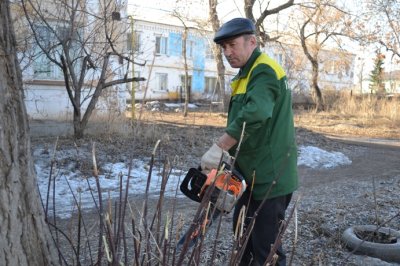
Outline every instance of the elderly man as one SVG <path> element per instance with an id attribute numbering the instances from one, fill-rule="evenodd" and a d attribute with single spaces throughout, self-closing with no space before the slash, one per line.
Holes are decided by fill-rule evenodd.
<path id="1" fill-rule="evenodd" d="M 291 103 L 291 92 L 288 87 L 285 72 L 279 64 L 259 50 L 255 33 L 255 26 L 251 20 L 244 18 L 235 18 L 222 25 L 215 35 L 214 42 L 220 45 L 227 60 L 233 68 L 239 68 L 239 71 L 231 83 L 232 91 L 228 114 L 227 125 L 225 132 L 218 140 L 202 157 L 201 165 L 204 170 L 211 169 L 216 167 L 223 152 L 228 152 L 233 156 L 242 132 L 243 123 L 246 122 L 244 138 L 237 158 L 235 168 L 241 172 L 247 181 L 248 188 L 235 207 L 233 220 L 235 230 L 241 208 L 246 207 L 246 214 L 245 225 L 249 224 L 250 220 L 258 209 L 254 227 L 242 258 L 240 265 L 263 265 L 278 234 L 280 225 L 285 217 L 285 211 L 291 199 L 292 193 L 298 188 L 297 161 L 297 149 L 295 139 L 295 133 Z M 280 246 L 277 252 L 278 257 L 277 265 L 285 265 L 285 254 Z M 264 204 L 260 206 L 265 198 Z"/>

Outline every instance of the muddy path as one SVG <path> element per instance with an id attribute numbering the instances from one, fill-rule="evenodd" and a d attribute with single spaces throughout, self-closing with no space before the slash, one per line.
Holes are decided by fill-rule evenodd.
<path id="1" fill-rule="evenodd" d="M 307 167 L 300 166 L 299 171 L 300 179 L 303 187 L 308 187 L 323 184 L 328 184 L 331 182 L 336 182 L 352 180 L 370 180 L 386 176 L 394 176 L 400 174 L 400 148 L 396 143 L 392 144 L 379 144 L 368 142 L 356 141 L 349 139 L 334 139 L 341 146 L 340 151 L 342 152 L 351 159 L 352 163 L 349 165 L 340 166 L 333 169 L 314 169 Z"/>

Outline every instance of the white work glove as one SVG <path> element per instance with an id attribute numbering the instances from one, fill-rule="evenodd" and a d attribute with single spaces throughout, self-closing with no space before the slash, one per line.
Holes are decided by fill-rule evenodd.
<path id="1" fill-rule="evenodd" d="M 201 161 L 201 167 L 202 171 L 209 171 L 217 168 L 223 154 L 225 155 L 223 156 L 229 156 L 228 152 L 225 151 L 216 144 L 214 143 L 210 149 L 202 156 Z"/>

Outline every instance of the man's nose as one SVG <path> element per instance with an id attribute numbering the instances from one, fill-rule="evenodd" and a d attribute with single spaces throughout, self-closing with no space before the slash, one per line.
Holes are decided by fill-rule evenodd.
<path id="1" fill-rule="evenodd" d="M 225 56 L 228 57 L 231 55 L 231 49 L 228 47 L 226 47 L 223 51 Z"/>

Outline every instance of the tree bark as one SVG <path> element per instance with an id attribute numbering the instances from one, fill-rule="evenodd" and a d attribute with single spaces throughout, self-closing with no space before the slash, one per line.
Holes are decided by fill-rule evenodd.
<path id="1" fill-rule="evenodd" d="M 216 61 L 217 65 L 217 72 L 218 76 L 217 83 L 217 90 L 219 93 L 219 97 L 222 103 L 222 106 L 223 110 L 221 111 L 227 111 L 228 107 L 228 105 L 225 96 L 225 67 L 223 63 L 222 53 L 220 47 L 215 48 L 218 50 L 215 54 Z"/>
<path id="2" fill-rule="evenodd" d="M 313 93 L 312 95 L 314 100 L 316 104 L 316 109 L 317 111 L 321 111 L 324 110 L 324 105 L 321 91 L 318 83 L 319 75 L 319 66 L 318 61 L 314 60 L 310 63 L 312 63 L 312 83 Z"/>
<path id="3" fill-rule="evenodd" d="M 182 41 L 183 43 L 183 52 L 182 50 L 184 61 L 184 67 L 185 73 L 184 82 L 185 98 L 183 116 L 186 117 L 187 117 L 188 113 L 188 107 L 189 99 L 190 101 L 189 95 L 188 76 L 189 76 L 188 73 L 187 54 L 187 42 L 188 30 L 185 24 L 183 23 L 184 25 L 184 29 Z"/>
<path id="4" fill-rule="evenodd" d="M 0 265 L 59 265 L 58 256 L 48 227 L 45 221 L 43 209 L 40 203 L 30 146 L 29 129 L 24 100 L 21 72 L 17 61 L 15 45 L 15 38 L 10 17 L 9 0 L 0 1 L 0 110 L 0 219 Z"/>
<path id="5" fill-rule="evenodd" d="M 305 29 L 311 20 L 312 19 L 307 19 L 309 20 L 305 21 L 300 30 L 300 39 L 303 51 L 307 58 L 310 62 L 312 66 L 312 77 L 311 81 L 312 93 L 312 97 L 316 105 L 316 110 L 319 111 L 323 110 L 324 108 L 323 100 L 322 95 L 320 88 L 318 84 L 319 67 L 318 60 L 318 55 L 314 52 L 314 56 L 311 54 L 307 46 L 306 42 Z"/>
<path id="6" fill-rule="evenodd" d="M 217 66 L 217 73 L 218 77 L 217 84 L 217 88 L 219 95 L 219 97 L 222 103 L 223 109 L 226 110 L 228 109 L 228 105 L 225 100 L 225 67 L 223 63 L 222 52 L 220 47 L 216 46 L 213 50 L 213 52 Z M 217 32 L 220 26 L 220 22 L 218 16 L 216 8 L 218 1 L 216 0 L 209 0 L 209 18 L 214 32 Z"/>

